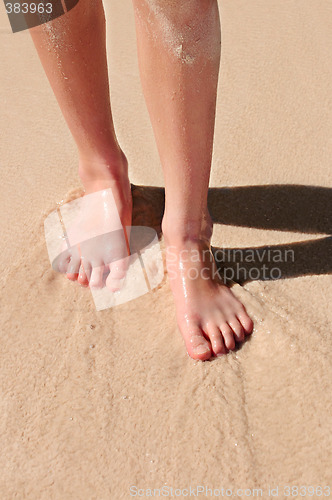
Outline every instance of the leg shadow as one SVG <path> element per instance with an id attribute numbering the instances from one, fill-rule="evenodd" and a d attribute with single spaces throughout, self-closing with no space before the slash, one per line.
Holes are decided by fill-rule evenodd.
<path id="1" fill-rule="evenodd" d="M 326 235 L 322 238 L 280 245 L 237 248 L 213 248 L 218 268 L 227 280 L 234 281 L 242 284 L 249 281 L 283 279 L 316 274 L 332 274 L 332 188 L 300 185 L 261 185 L 225 188 L 209 188 L 208 205 L 214 223 L 263 229 Z M 161 236 L 161 222 L 164 210 L 165 193 L 163 188 L 148 186 L 132 186 L 134 206 L 133 213 L 133 225 L 147 225 L 154 228 Z"/>

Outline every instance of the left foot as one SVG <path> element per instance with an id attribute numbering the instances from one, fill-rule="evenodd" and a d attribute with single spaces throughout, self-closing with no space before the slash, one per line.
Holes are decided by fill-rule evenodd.
<path id="1" fill-rule="evenodd" d="M 59 263 L 59 270 L 66 274 L 67 278 L 73 281 L 77 280 L 81 285 L 93 288 L 100 288 L 105 284 L 112 292 L 120 289 L 129 264 L 129 229 L 131 225 L 132 207 L 131 189 L 127 173 L 127 162 L 125 156 L 121 155 L 117 162 L 112 162 L 112 168 L 108 165 L 97 164 L 93 167 L 90 162 L 80 162 L 80 176 L 85 188 L 85 196 L 74 203 L 75 219 L 67 229 L 67 245 L 64 245 L 65 251 Z M 66 249 L 69 242 L 69 250 Z"/>
<path id="2" fill-rule="evenodd" d="M 194 359 L 206 360 L 214 356 L 220 356 L 235 348 L 237 342 L 243 342 L 244 338 L 252 332 L 253 324 L 244 307 L 228 287 L 221 283 L 216 270 L 216 264 L 212 254 L 208 235 L 212 233 L 212 225 L 205 230 L 204 235 L 200 238 L 182 234 L 173 230 L 167 231 L 166 224 L 163 220 L 163 229 L 166 245 L 166 262 L 171 288 L 175 301 L 178 325 L 184 340 L 189 355 Z"/>

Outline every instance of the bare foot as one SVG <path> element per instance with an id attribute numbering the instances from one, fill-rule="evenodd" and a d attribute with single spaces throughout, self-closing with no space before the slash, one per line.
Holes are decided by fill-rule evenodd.
<path id="1" fill-rule="evenodd" d="M 127 160 L 122 153 L 108 163 L 92 160 L 82 159 L 80 162 L 79 173 L 85 189 L 85 195 L 80 202 L 77 216 L 67 231 L 67 235 L 70 246 L 59 266 L 60 270 L 66 274 L 67 278 L 73 281 L 77 280 L 82 285 L 98 288 L 102 287 L 106 278 L 106 285 L 112 292 L 121 288 L 121 282 L 125 276 L 128 265 L 129 248 L 128 244 L 129 234 L 123 229 L 131 226 L 132 212 L 132 200 L 130 183 L 128 177 Z"/>
<path id="2" fill-rule="evenodd" d="M 253 324 L 244 307 L 234 295 L 230 289 L 221 282 L 218 275 L 215 261 L 211 252 L 209 239 L 212 233 L 212 224 L 208 222 L 198 238 L 183 234 L 173 226 L 163 221 L 163 230 L 166 246 L 166 261 L 170 284 L 175 300 L 178 325 L 184 340 L 189 355 L 194 359 L 207 360 L 213 355 L 220 356 L 235 348 L 237 342 L 241 342 L 253 331 Z"/>

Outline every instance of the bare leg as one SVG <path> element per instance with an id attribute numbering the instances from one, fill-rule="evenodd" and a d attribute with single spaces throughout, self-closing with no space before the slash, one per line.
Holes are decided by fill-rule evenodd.
<path id="1" fill-rule="evenodd" d="M 79 160 L 79 173 L 87 194 L 106 189 L 111 187 L 123 226 L 131 226 L 131 194 L 126 157 L 119 146 L 114 129 L 110 105 L 106 50 L 105 16 L 101 0 L 81 0 L 76 7 L 63 16 L 51 22 L 29 30 L 50 83 L 78 148 Z M 92 267 L 88 262 L 85 267 L 79 262 L 72 262 L 67 271 L 67 277 L 73 280 L 77 278 L 81 284 L 87 284 L 86 267 Z M 92 281 L 97 287 L 101 284 L 102 262 L 92 275 Z M 90 218 L 103 218 L 104 214 L 90 214 Z M 88 224 L 94 224 L 91 219 Z"/>
<path id="2" fill-rule="evenodd" d="M 220 57 L 220 25 L 217 0 L 133 0 L 135 9 L 138 50 L 142 83 L 162 163 L 165 181 L 166 201 L 163 230 L 167 247 L 167 263 L 172 291 L 175 299 L 178 323 L 189 353 L 193 358 L 208 359 L 213 354 L 220 355 L 235 347 L 235 340 L 242 341 L 245 334 L 250 334 L 253 325 L 244 308 L 228 288 L 212 279 L 214 262 L 209 251 L 209 243 L 212 232 L 212 224 L 207 208 L 207 198 L 212 154 L 217 86 Z"/>

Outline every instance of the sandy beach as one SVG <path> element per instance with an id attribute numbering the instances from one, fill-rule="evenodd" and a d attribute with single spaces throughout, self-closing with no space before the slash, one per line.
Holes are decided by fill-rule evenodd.
<path id="1" fill-rule="evenodd" d="M 269 488 L 278 488 L 278 498 L 284 498 L 288 487 L 298 487 L 290 498 L 301 498 L 300 486 L 307 488 L 305 498 L 327 498 L 325 486 L 332 486 L 331 400 L 332 386 L 332 276 L 332 64 L 332 4 L 322 0 L 225 0 L 220 3 L 222 30 L 222 53 L 209 207 L 214 221 L 213 248 L 228 250 L 227 269 L 236 269 L 235 254 L 245 256 L 234 290 L 256 323 L 253 335 L 240 349 L 220 358 L 201 363 L 188 357 L 176 325 L 174 302 L 166 278 L 159 288 L 132 301 L 103 311 L 96 311 L 90 292 L 53 271 L 47 255 L 43 223 L 48 214 L 82 187 L 77 176 L 77 150 L 47 80 L 28 32 L 12 33 L 3 5 L 0 9 L 1 120 L 0 181 L 1 282 L 0 417 L 0 499 L 118 500 L 138 497 L 138 489 L 170 488 L 181 490 L 200 487 L 229 491 L 262 489 L 261 498 L 270 498 Z M 116 131 L 129 160 L 130 176 L 134 188 L 134 224 L 158 225 L 163 209 L 163 177 L 138 75 L 133 9 L 130 0 L 105 2 L 108 26 L 108 52 L 112 102 Z M 275 273 L 270 280 L 249 272 L 253 267 L 261 269 L 264 264 Z M 200 498 L 211 498 L 207 490 Z"/>

